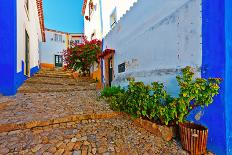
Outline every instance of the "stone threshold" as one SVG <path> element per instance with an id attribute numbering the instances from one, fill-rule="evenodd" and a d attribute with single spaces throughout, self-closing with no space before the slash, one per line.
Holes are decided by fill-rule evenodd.
<path id="1" fill-rule="evenodd" d="M 77 115 L 72 115 L 60 118 L 56 118 L 48 120 L 40 121 L 33 121 L 22 123 L 17 124 L 17 123 L 4 124 L 0 124 L 0 133 L 13 131 L 17 130 L 21 130 L 30 129 L 37 127 L 44 127 L 46 126 L 58 124 L 65 123 L 80 121 L 85 120 L 102 119 L 107 119 L 116 117 L 122 114 L 121 112 L 112 112 L 110 113 L 93 114 Z"/>

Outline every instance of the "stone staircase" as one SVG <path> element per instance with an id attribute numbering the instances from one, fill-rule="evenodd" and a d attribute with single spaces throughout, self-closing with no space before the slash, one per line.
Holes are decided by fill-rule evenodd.
<path id="1" fill-rule="evenodd" d="M 0 132 L 7 132 L 16 130 L 29 129 L 40 126 L 44 126 L 63 123 L 71 122 L 75 122 L 80 120 L 91 119 L 110 118 L 118 115 L 120 113 L 116 113 L 111 110 L 110 109 L 108 104 L 102 101 L 97 101 L 96 82 L 90 78 L 86 77 L 78 78 L 74 78 L 73 74 L 69 71 L 55 70 L 41 70 L 34 76 L 28 79 L 18 91 L 15 97 L 9 98 L 2 103 L 0 99 Z"/>
<path id="2" fill-rule="evenodd" d="M 96 86 L 95 81 L 89 78 L 75 78 L 73 77 L 71 72 L 61 71 L 60 71 L 41 70 L 39 73 L 35 74 L 35 76 L 27 80 L 23 86 L 18 90 L 18 93 L 37 93 L 56 92 L 67 92 L 74 91 L 95 90 Z"/>

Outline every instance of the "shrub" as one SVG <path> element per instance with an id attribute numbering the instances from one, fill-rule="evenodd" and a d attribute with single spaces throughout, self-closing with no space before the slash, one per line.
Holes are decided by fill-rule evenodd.
<path id="1" fill-rule="evenodd" d="M 122 89 L 119 85 L 118 87 L 114 86 L 110 87 L 105 87 L 101 93 L 101 97 L 106 97 L 107 98 L 117 95 L 119 93 L 124 93 L 124 89 Z"/>
<path id="2" fill-rule="evenodd" d="M 142 82 L 136 82 L 131 78 L 129 84 L 127 91 L 123 90 L 119 87 L 105 88 L 101 94 L 105 97 L 110 98 L 109 101 L 112 109 L 126 112 L 135 117 L 140 117 L 161 123 L 161 124 L 170 125 L 178 124 L 180 122 L 184 122 L 187 115 L 195 108 L 199 106 L 207 106 L 213 102 L 213 97 L 219 93 L 219 85 L 222 79 L 216 78 L 208 78 L 210 79 L 198 78 L 194 79 L 194 73 L 191 67 L 187 67 L 182 70 L 182 74 L 176 77 L 180 88 L 180 92 L 177 98 L 172 97 L 168 95 L 162 83 L 154 82 L 150 85 L 146 85 Z"/>
<path id="3" fill-rule="evenodd" d="M 76 71 L 78 71 L 78 69 L 83 76 L 89 75 L 91 66 L 94 62 L 98 62 L 98 56 L 101 52 L 101 44 L 102 44 L 100 40 L 94 40 L 88 41 L 85 37 L 84 39 L 84 43 L 80 44 L 74 44 L 73 43 L 72 48 L 70 48 L 65 51 L 64 52 L 64 60 L 67 64 L 67 68 L 69 69 L 73 69 Z"/>
<path id="4" fill-rule="evenodd" d="M 180 89 L 179 97 L 176 99 L 178 116 L 177 117 L 177 124 L 178 122 L 182 122 L 184 121 L 186 116 L 195 108 L 199 106 L 203 107 L 207 106 L 213 102 L 213 98 L 217 95 L 219 94 L 220 84 L 222 80 L 223 79 L 217 78 L 210 78 L 206 79 L 202 78 L 198 78 L 194 79 L 194 75 L 193 68 L 189 67 L 182 69 L 182 74 L 179 76 L 177 76 L 177 79 Z"/>

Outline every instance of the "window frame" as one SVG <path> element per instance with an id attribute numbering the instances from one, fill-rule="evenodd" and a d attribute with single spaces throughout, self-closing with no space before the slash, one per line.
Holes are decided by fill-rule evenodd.
<path id="1" fill-rule="evenodd" d="M 117 22 L 117 11 L 115 7 L 114 9 L 110 15 L 110 28 L 112 29 L 116 26 Z"/>

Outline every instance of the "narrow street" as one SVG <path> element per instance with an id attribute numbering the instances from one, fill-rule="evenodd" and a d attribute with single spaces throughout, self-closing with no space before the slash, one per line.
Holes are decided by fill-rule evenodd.
<path id="1" fill-rule="evenodd" d="M 0 154 L 35 154 L 39 155 L 41 154 L 48 155 L 52 154 L 79 155 L 104 154 L 104 155 L 117 154 L 129 154 L 133 155 L 140 154 L 175 154 L 180 155 L 185 153 L 176 141 L 166 142 L 159 137 L 155 136 L 141 128 L 135 126 L 130 118 L 119 113 L 110 110 L 109 105 L 103 101 L 97 100 L 97 94 L 94 81 L 87 78 L 74 79 L 70 72 L 56 71 L 48 71 L 42 70 L 33 77 L 27 80 L 14 97 L 0 97 Z"/>

